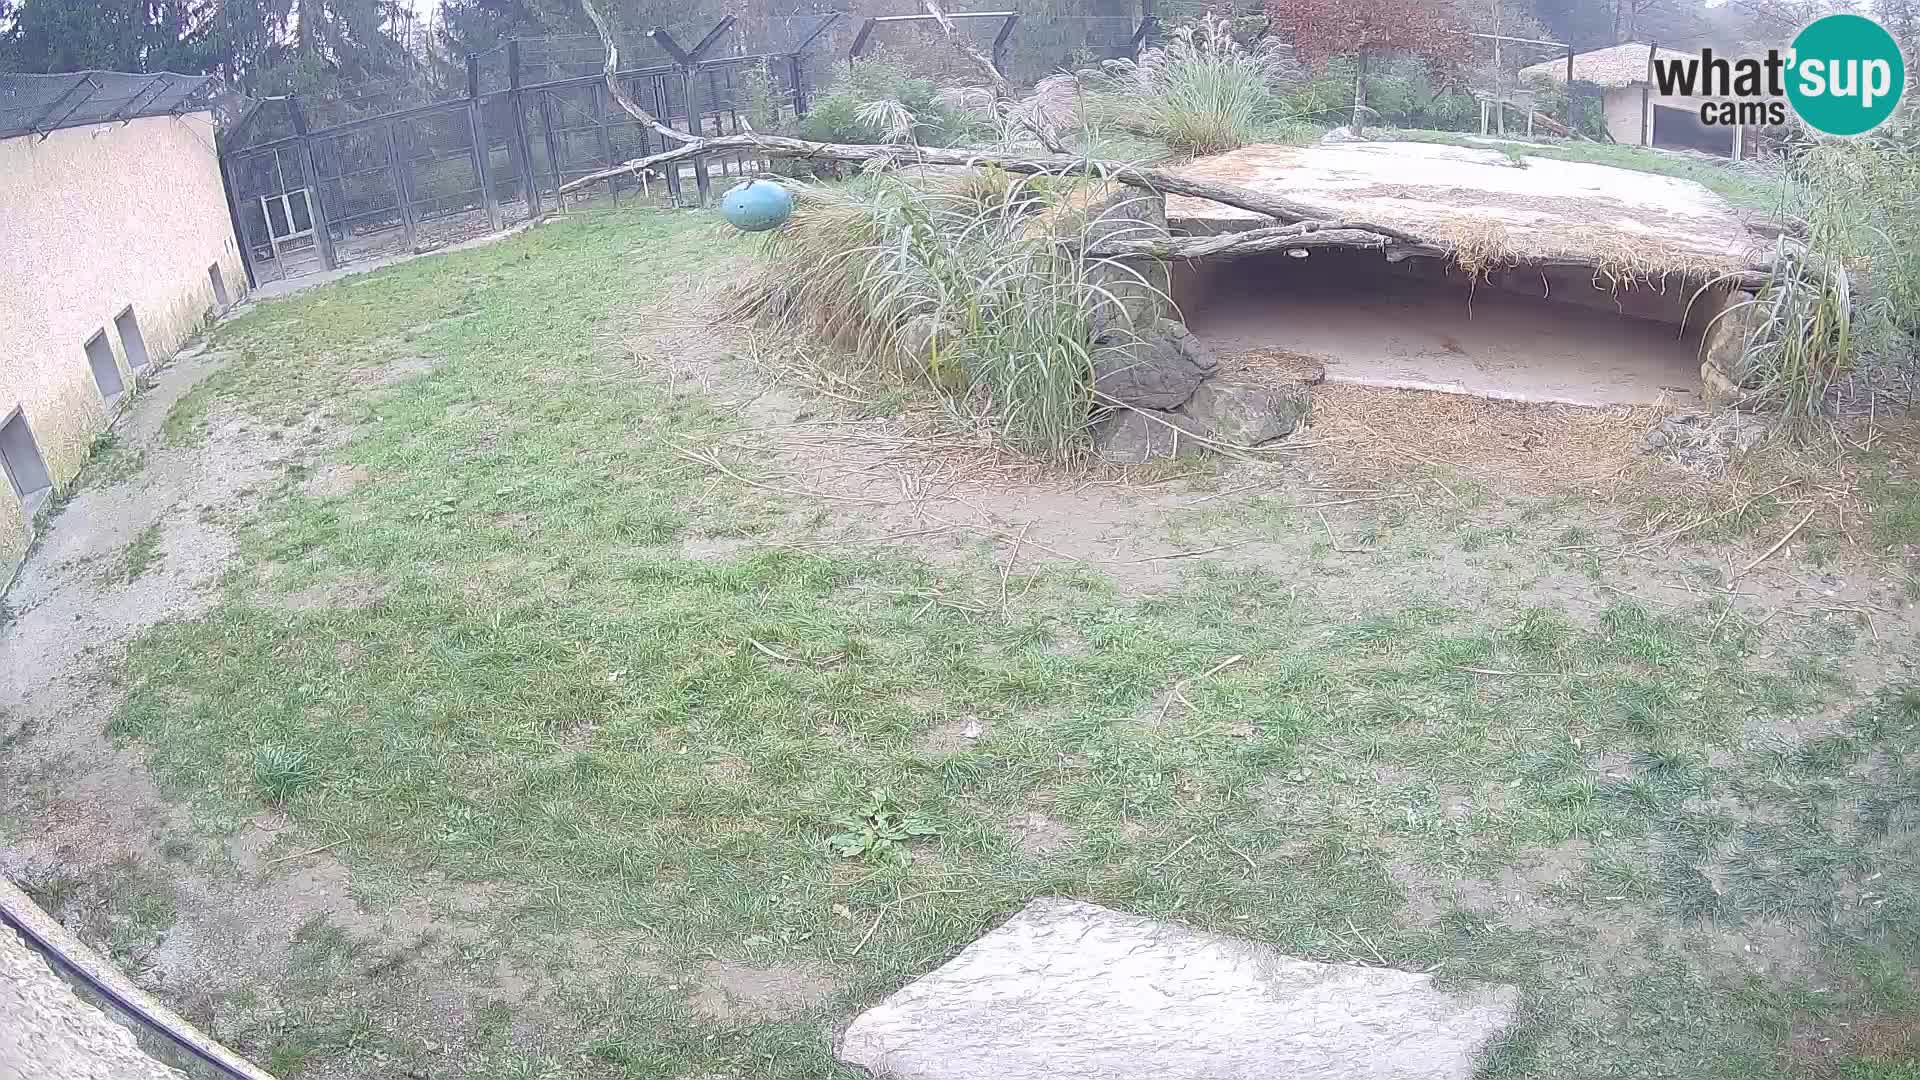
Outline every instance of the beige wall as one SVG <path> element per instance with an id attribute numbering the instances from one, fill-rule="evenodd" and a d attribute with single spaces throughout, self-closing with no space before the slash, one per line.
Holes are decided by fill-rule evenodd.
<path id="1" fill-rule="evenodd" d="M 219 263 L 231 299 L 244 290 L 246 278 L 227 215 L 210 114 L 203 112 L 57 130 L 44 139 L 32 135 L 0 140 L 0 420 L 20 406 L 57 487 L 71 482 L 109 418 L 84 357 L 83 344 L 104 328 L 128 388 L 134 382 L 112 320 L 131 304 L 153 361 L 163 361 L 194 333 L 215 301 L 207 267 Z M 10 489 L 0 479 L 0 584 L 4 584 L 28 543 L 29 525 Z"/>
<path id="2" fill-rule="evenodd" d="M 1615 143 L 1626 145 L 1642 145 L 1642 126 L 1643 108 L 1641 83 L 1628 86 L 1605 89 L 1603 96 L 1603 112 L 1605 124 L 1609 135 Z"/>

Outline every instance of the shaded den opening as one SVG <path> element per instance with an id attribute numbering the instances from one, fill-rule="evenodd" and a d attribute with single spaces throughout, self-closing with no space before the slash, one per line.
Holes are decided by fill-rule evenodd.
<path id="1" fill-rule="evenodd" d="M 1597 404 L 1647 404 L 1700 394 L 1700 336 L 1723 301 L 1711 293 L 1687 309 L 1697 284 L 1672 276 L 1663 288 L 1607 289 L 1589 268 L 1515 268 L 1493 271 L 1478 281 L 1437 259 L 1415 257 L 1390 263 L 1376 250 L 1327 249 L 1296 257 L 1280 252 L 1227 260 L 1203 260 L 1176 267 L 1172 290 L 1193 333 L 1224 357 L 1270 352 L 1318 359 L 1332 381 L 1438 390 L 1509 399 Z"/>

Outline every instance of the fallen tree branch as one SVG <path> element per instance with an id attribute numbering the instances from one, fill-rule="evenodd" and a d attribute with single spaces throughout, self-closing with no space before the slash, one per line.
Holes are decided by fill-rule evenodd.
<path id="1" fill-rule="evenodd" d="M 1262 228 L 1243 232 L 1194 237 L 1174 236 L 1139 239 L 1108 238 L 1087 249 L 1087 254 L 1098 257 L 1147 258 L 1162 260 L 1237 257 L 1276 252 L 1337 248 L 1354 249 L 1381 249 L 1396 259 L 1413 256 L 1446 257 L 1447 250 L 1435 244 L 1399 241 L 1365 227 L 1356 228 L 1341 220 Z M 1303 224 L 1319 226 L 1304 229 Z"/>
<path id="2" fill-rule="evenodd" d="M 1149 189 L 1158 193 L 1193 196 L 1261 214 L 1285 223 L 1332 223 L 1410 244 L 1422 244 L 1426 241 L 1403 230 L 1377 223 L 1344 219 L 1332 211 L 1240 187 L 1201 180 L 1165 170 L 1077 157 L 1022 158 L 981 151 L 930 148 L 899 144 L 853 144 L 819 143 L 773 135 L 731 135 L 692 139 L 676 131 L 681 146 L 569 181 L 560 188 L 562 194 L 600 182 L 692 157 L 747 151 L 773 157 L 837 161 L 858 164 L 877 163 L 885 166 L 928 165 L 998 168 L 1012 173 L 1087 176 Z"/>

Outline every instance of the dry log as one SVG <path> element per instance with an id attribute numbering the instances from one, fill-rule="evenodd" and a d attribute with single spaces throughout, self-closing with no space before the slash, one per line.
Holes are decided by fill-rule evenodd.
<path id="1" fill-rule="evenodd" d="M 1422 244 L 1423 239 L 1391 226 L 1343 218 L 1330 210 L 1234 186 L 1203 181 L 1160 169 L 1068 156 L 1024 158 L 979 151 L 939 149 L 897 144 L 872 145 L 820 143 L 779 136 L 742 134 L 684 141 L 681 146 L 570 181 L 561 188 L 562 194 L 613 178 L 702 155 L 746 151 L 769 157 L 826 160 L 891 167 L 925 165 L 991 167 L 1022 174 L 1073 175 L 1101 178 L 1162 193 L 1194 196 L 1258 213 L 1285 223 L 1312 222 L 1323 228 L 1359 229 L 1405 243 Z"/>
<path id="2" fill-rule="evenodd" d="M 1378 249 L 1395 261 L 1412 256 L 1446 257 L 1449 251 L 1435 244 L 1403 242 L 1366 229 L 1349 227 L 1341 223 L 1329 223 L 1323 227 L 1307 228 L 1297 225 L 1262 228 L 1242 232 L 1192 237 L 1175 236 L 1147 239 L 1107 239 L 1088 249 L 1088 255 L 1165 260 L 1238 257 L 1273 252 L 1340 248 L 1351 249 Z"/>

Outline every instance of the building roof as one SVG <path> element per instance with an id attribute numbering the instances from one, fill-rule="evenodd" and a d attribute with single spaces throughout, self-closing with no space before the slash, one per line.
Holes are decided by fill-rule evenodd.
<path id="1" fill-rule="evenodd" d="M 0 74 L 0 139 L 104 122 L 117 122 L 148 116 L 173 114 L 207 108 L 212 76 L 192 76 L 165 72 L 145 74 L 99 71 L 54 74 Z"/>
<path id="2" fill-rule="evenodd" d="M 1646 43 L 1631 42 L 1576 54 L 1573 60 L 1574 80 L 1591 82 L 1607 88 L 1620 87 L 1648 81 L 1649 53 L 1656 47 Z M 1564 81 L 1566 76 L 1566 60 L 1562 57 L 1520 69 L 1519 75 L 1524 79 L 1545 76 L 1557 81 Z M 1684 59 L 1698 55 L 1660 47 L 1656 55 L 1662 59 Z"/>

